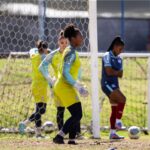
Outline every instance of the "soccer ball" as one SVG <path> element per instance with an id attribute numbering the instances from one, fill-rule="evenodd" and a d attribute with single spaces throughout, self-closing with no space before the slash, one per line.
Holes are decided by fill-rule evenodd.
<path id="1" fill-rule="evenodd" d="M 54 126 L 53 122 L 49 121 L 46 121 L 43 125 L 43 127 L 42 127 L 45 132 L 45 133 L 49 133 L 53 131 L 54 130 Z"/>
<path id="2" fill-rule="evenodd" d="M 140 133 L 140 128 L 135 126 L 133 126 L 128 129 L 128 134 L 131 140 L 132 139 L 139 139 L 140 135 L 141 131 Z"/>

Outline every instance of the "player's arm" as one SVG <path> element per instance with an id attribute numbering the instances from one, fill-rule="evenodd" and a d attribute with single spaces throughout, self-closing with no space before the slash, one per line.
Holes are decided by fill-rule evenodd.
<path id="1" fill-rule="evenodd" d="M 38 49 L 36 48 L 32 48 L 33 49 L 30 49 L 29 53 L 31 59 L 35 54 L 38 54 Z"/>
<path id="2" fill-rule="evenodd" d="M 70 70 L 72 65 L 75 60 L 76 56 L 75 53 L 73 53 L 71 54 L 66 55 L 65 59 L 64 57 L 63 71 L 63 75 L 68 84 L 72 85 L 73 87 L 75 85 L 76 81 L 76 79 L 75 81 L 70 73 Z"/>
<path id="3" fill-rule="evenodd" d="M 107 66 L 106 68 L 105 66 L 105 70 L 108 76 L 116 76 L 122 78 L 123 74 L 123 71 L 122 70 L 118 71 L 117 71 L 112 68 Z"/>
<path id="4" fill-rule="evenodd" d="M 72 85 L 73 87 L 77 89 L 81 96 L 86 97 L 88 96 L 88 92 L 86 88 L 75 80 L 73 78 L 71 74 L 70 73 L 70 69 L 72 65 L 76 58 L 76 56 L 74 53 L 70 55 L 69 54 L 66 58 L 65 56 L 63 70 L 63 75 L 66 80 L 68 84 Z"/>
<path id="5" fill-rule="evenodd" d="M 113 69 L 111 64 L 110 57 L 109 55 L 105 55 L 103 58 L 104 65 L 106 73 L 108 76 L 116 76 L 121 78 L 123 75 L 123 71 L 121 70 L 118 71 Z"/>
<path id="6" fill-rule="evenodd" d="M 39 67 L 39 71 L 40 71 L 47 81 L 50 87 L 52 87 L 53 86 L 53 82 L 52 77 L 51 77 L 49 72 L 48 69 L 49 64 L 52 62 L 52 57 L 53 59 L 54 52 L 53 52 L 49 54 L 45 57 L 45 58 L 41 63 Z"/>
<path id="7" fill-rule="evenodd" d="M 81 80 L 82 73 L 82 69 L 80 68 L 78 72 L 78 80 Z"/>
<path id="8" fill-rule="evenodd" d="M 121 57 L 120 60 L 121 58 L 120 68 L 119 69 L 122 73 L 120 77 L 121 79 L 123 76 L 123 61 Z"/>

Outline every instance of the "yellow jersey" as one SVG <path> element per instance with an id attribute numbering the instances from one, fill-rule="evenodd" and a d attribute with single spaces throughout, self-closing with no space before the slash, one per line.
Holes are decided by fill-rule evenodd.
<path id="1" fill-rule="evenodd" d="M 54 54 L 51 61 L 52 68 L 54 69 L 54 73 L 56 78 L 58 78 L 59 74 L 60 67 L 62 59 L 63 54 L 59 51 L 59 48 Z"/>
<path id="2" fill-rule="evenodd" d="M 65 107 L 68 107 L 75 103 L 79 102 L 79 98 L 77 93 L 74 87 L 74 85 L 76 81 L 78 78 L 79 72 L 81 65 L 81 63 L 77 52 L 76 49 L 70 46 L 65 49 L 63 54 L 61 63 L 60 68 L 60 75 L 54 86 L 54 92 L 57 97 L 59 100 L 58 105 Z"/>
<path id="3" fill-rule="evenodd" d="M 34 53 L 31 55 L 30 56 L 32 64 L 32 92 L 34 99 L 34 100 L 36 103 L 40 103 L 41 102 L 46 103 L 48 99 L 47 92 L 48 84 L 46 80 L 43 76 L 41 72 L 39 70 L 39 66 L 41 62 L 45 57 L 45 55 L 41 55 L 38 53 Z"/>

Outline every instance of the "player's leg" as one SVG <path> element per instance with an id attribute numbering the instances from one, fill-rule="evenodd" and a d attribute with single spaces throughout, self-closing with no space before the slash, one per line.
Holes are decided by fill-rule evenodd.
<path id="1" fill-rule="evenodd" d="M 56 117 L 58 128 L 60 130 L 61 130 L 64 124 L 64 115 L 65 107 L 57 107 L 57 117 L 56 115 L 57 119 Z"/>
<path id="2" fill-rule="evenodd" d="M 81 131 L 80 122 L 78 122 L 77 127 L 77 135 L 79 133 L 80 135 Z"/>
<path id="3" fill-rule="evenodd" d="M 41 135 L 41 127 L 42 123 L 41 118 L 44 113 L 45 115 L 46 109 L 46 103 L 37 103 L 36 105 L 35 120 L 35 125 L 36 129 L 35 127 L 35 133 L 37 138 L 42 137 L 40 138 L 44 137 Z"/>
<path id="4" fill-rule="evenodd" d="M 118 103 L 115 101 L 117 100 L 111 99 L 113 97 L 113 93 L 116 91 L 112 88 L 112 86 L 108 84 L 104 84 L 103 86 L 102 84 L 102 89 L 103 91 L 109 98 L 111 106 L 111 110 L 110 121 L 110 138 L 116 134 L 116 126 L 115 128 L 117 113 L 117 109 Z"/>
<path id="5" fill-rule="evenodd" d="M 82 117 L 82 107 L 80 102 L 79 102 L 77 103 L 76 103 L 68 107 L 69 112 L 71 113 L 71 117 L 66 121 L 63 127 L 53 140 L 56 143 L 61 144 L 65 143 L 63 142 L 63 138 L 66 134 L 70 133 L 70 137 L 69 144 L 75 144 L 75 141 L 74 141 L 76 134 L 76 126 L 81 119 Z"/>
<path id="6" fill-rule="evenodd" d="M 19 131 L 22 135 L 23 134 L 25 133 L 25 129 L 29 124 L 35 120 L 35 116 L 36 110 L 37 109 L 35 104 L 35 112 L 27 119 L 19 123 Z"/>
<path id="7" fill-rule="evenodd" d="M 76 135 L 76 139 L 80 139 L 80 140 L 84 139 L 84 137 L 81 133 L 81 125 L 80 121 L 77 125 Z"/>
<path id="8" fill-rule="evenodd" d="M 77 124 L 73 124 L 70 128 L 69 133 L 69 139 L 68 144 L 76 144 L 75 141 L 75 140 L 77 133 Z"/>
<path id="9" fill-rule="evenodd" d="M 122 94 L 119 89 L 115 89 L 114 92 L 113 90 L 109 96 L 111 106 L 112 114 L 111 112 L 110 122 L 111 126 L 110 133 L 110 139 L 121 139 L 125 137 L 119 136 L 116 134 L 116 122 L 118 114 L 118 105 L 121 103 L 125 103 L 125 101 L 126 101 L 124 96 Z M 121 109 L 122 111 L 124 110 L 122 109 Z"/>
<path id="10" fill-rule="evenodd" d="M 123 93 L 119 90 L 118 91 L 120 95 L 120 100 L 118 102 L 118 108 L 117 113 L 116 126 L 117 129 L 122 129 L 123 128 L 123 124 L 121 120 L 123 115 L 124 110 L 126 102 L 126 98 Z"/>
<path id="11" fill-rule="evenodd" d="M 114 101 L 118 104 L 117 109 L 116 123 L 116 127 L 117 129 L 121 129 L 123 125 L 121 120 L 123 113 L 126 102 L 126 98 L 123 94 L 118 88 L 117 90 L 116 90 L 110 95 L 110 99 L 113 101 Z"/>
<path id="12" fill-rule="evenodd" d="M 75 138 L 76 138 L 78 131 L 80 134 L 80 121 L 76 116 L 76 111 L 78 111 L 78 115 L 82 117 L 82 107 L 77 105 L 76 108 L 69 107 L 68 109 L 72 116 L 74 116 L 74 122 L 70 129 L 69 134 L 69 139 L 68 144 L 77 144 L 75 142 Z M 76 121 L 75 119 L 76 117 Z"/>

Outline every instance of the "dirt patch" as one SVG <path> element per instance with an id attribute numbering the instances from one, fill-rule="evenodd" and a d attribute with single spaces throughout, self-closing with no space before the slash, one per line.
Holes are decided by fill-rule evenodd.
<path id="1" fill-rule="evenodd" d="M 0 141 L 0 150 L 14 150 L 18 149 L 23 150 L 50 150 L 48 149 L 55 150 L 71 150 L 69 149 L 76 150 L 108 150 L 106 149 L 113 148 L 119 150 L 150 150 L 150 141 L 148 140 L 128 140 L 130 139 L 119 141 L 101 140 L 94 140 L 90 139 L 86 140 L 78 141 L 78 145 L 72 146 L 71 144 L 71 146 L 67 144 L 63 145 L 58 145 L 53 143 L 52 140 L 47 140 L 43 141 L 37 140 L 16 140 L 12 139 L 10 140 L 4 140 Z M 67 143 L 67 139 L 65 142 Z"/>

